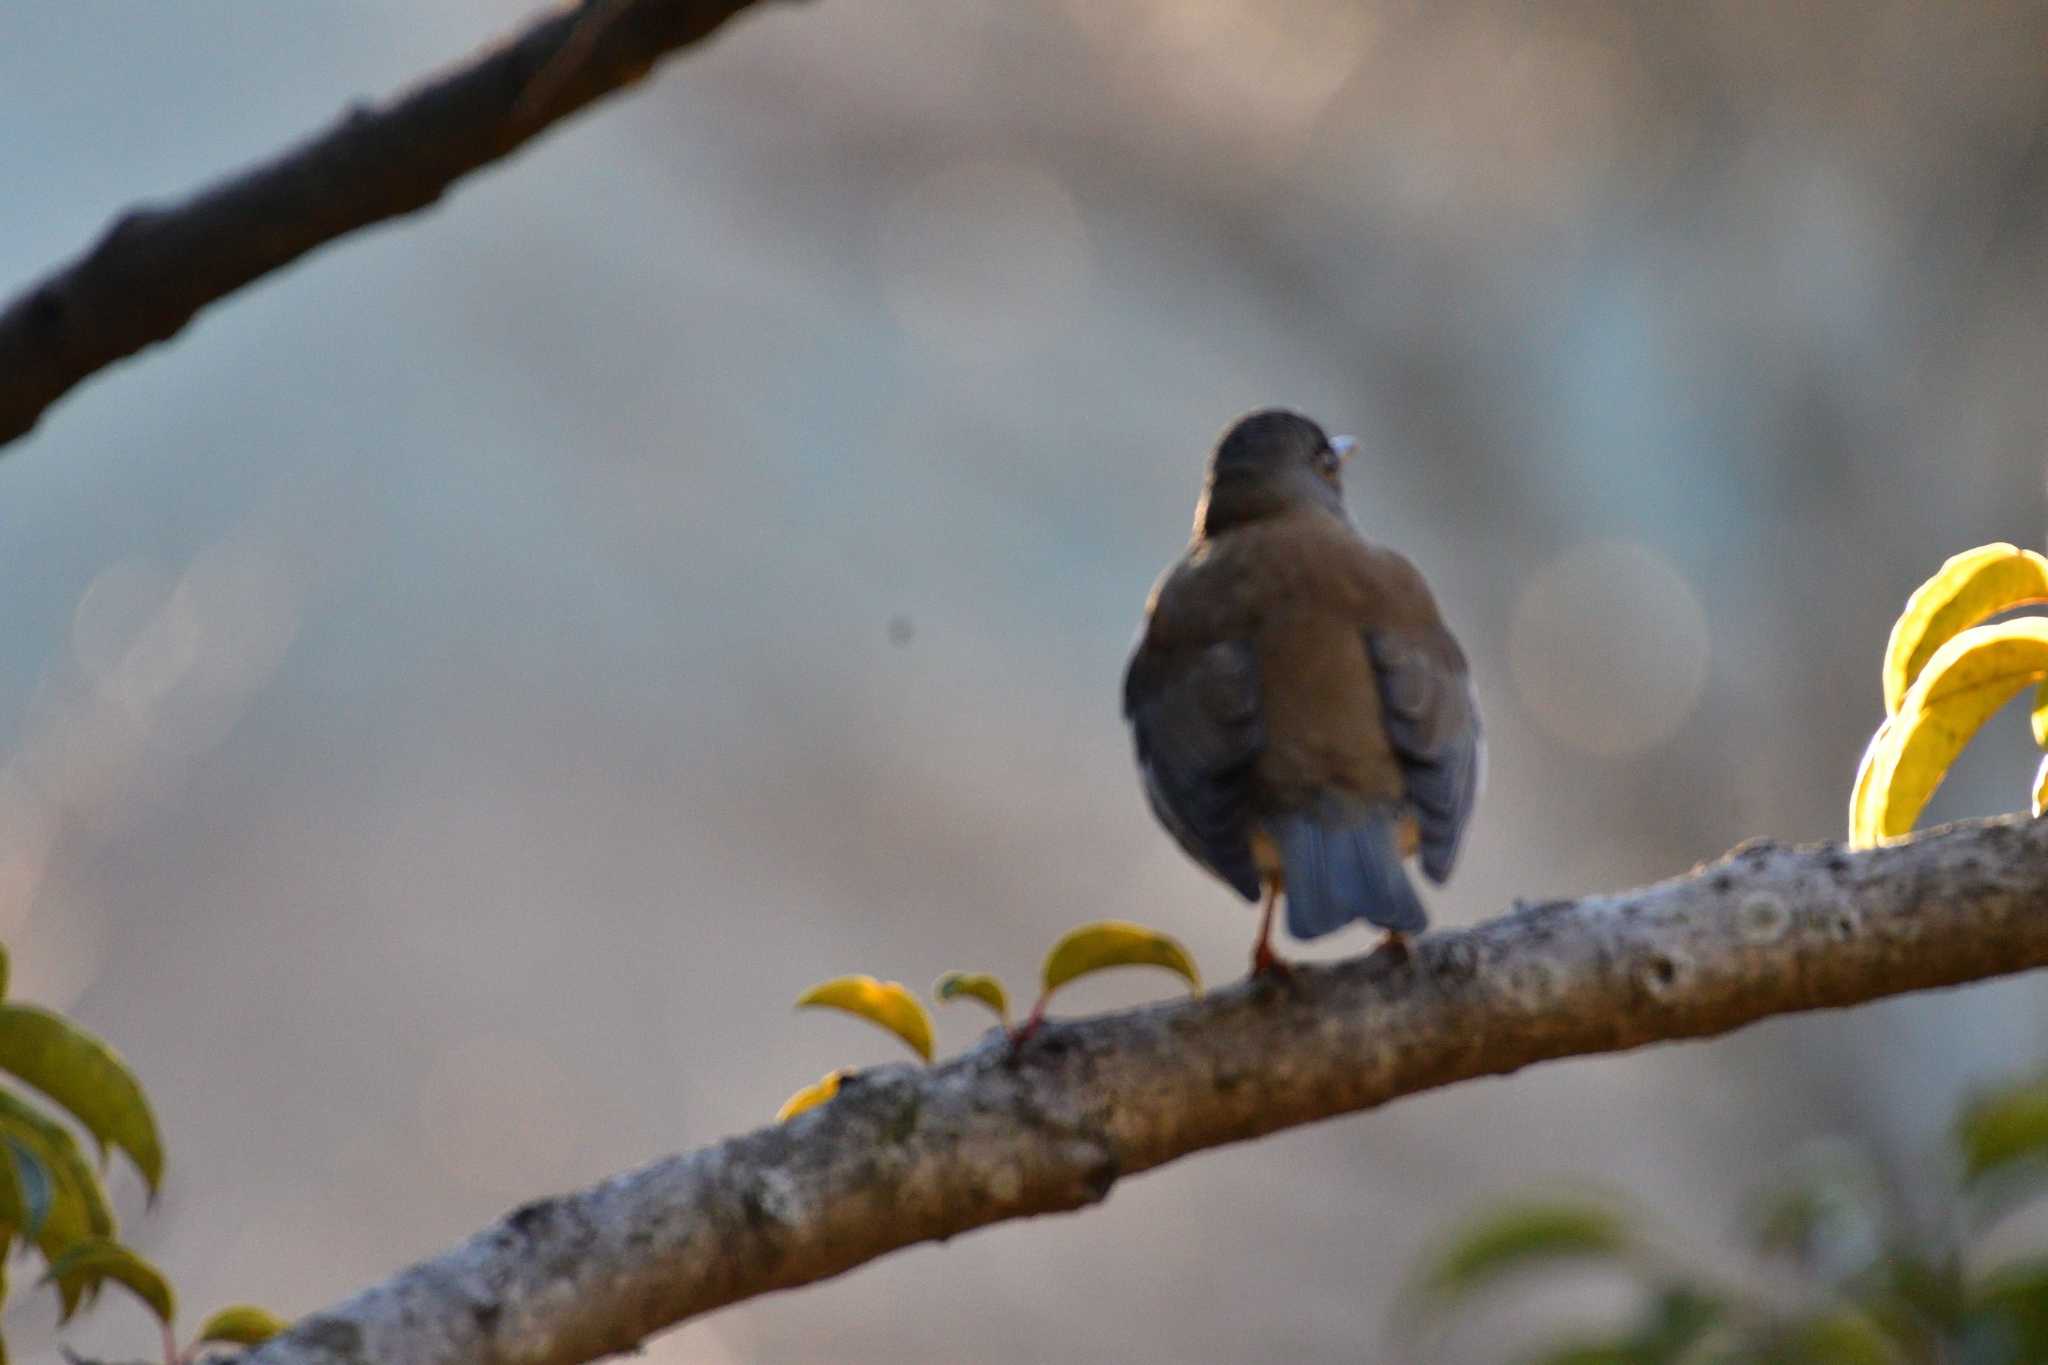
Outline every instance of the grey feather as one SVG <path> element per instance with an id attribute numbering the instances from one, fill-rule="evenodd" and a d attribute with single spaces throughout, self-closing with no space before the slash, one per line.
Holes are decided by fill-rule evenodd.
<path id="1" fill-rule="evenodd" d="M 1428 920 L 1403 867 L 1397 836 L 1401 812 L 1389 805 L 1363 810 L 1326 801 L 1316 809 L 1287 816 L 1269 824 L 1285 865 L 1288 930 L 1293 937 L 1307 941 L 1360 919 L 1396 932 L 1420 932 Z"/>
<path id="2" fill-rule="evenodd" d="M 1368 635 L 1367 646 L 1379 681 L 1385 731 L 1403 771 L 1406 793 L 1418 816 L 1422 867 L 1433 882 L 1441 883 L 1449 876 L 1476 799 L 1483 765 L 1483 746 L 1477 705 L 1467 675 L 1451 669 L 1397 634 L 1381 632 Z"/>
<path id="3" fill-rule="evenodd" d="M 1165 658 L 1143 646 L 1134 654 L 1125 681 L 1125 715 L 1130 724 L 1148 801 L 1158 818 L 1188 854 L 1250 900 L 1257 900 L 1261 887 L 1248 842 L 1247 806 L 1252 768 L 1264 743 L 1255 655 L 1248 641 L 1226 641 L 1186 656 Z"/>

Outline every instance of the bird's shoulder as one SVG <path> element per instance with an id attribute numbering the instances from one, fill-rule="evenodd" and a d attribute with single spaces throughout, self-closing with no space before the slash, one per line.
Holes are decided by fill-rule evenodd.
<path id="1" fill-rule="evenodd" d="M 1331 615 L 1364 630 L 1392 628 L 1425 635 L 1441 629 L 1441 619 L 1432 593 L 1417 568 L 1399 552 L 1364 539 L 1346 520 L 1312 508 L 1300 514 L 1271 518 L 1198 540 L 1160 579 L 1149 602 L 1147 637 L 1163 647 L 1197 645 L 1254 634 L 1277 615 Z"/>

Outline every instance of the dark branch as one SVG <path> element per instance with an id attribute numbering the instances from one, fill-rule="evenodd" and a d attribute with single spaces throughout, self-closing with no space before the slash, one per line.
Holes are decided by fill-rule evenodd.
<path id="1" fill-rule="evenodd" d="M 1102 1199 L 1117 1180 L 1192 1153 L 1541 1061 L 1718 1034 L 1778 1014 L 1841 1006 L 2048 965 L 2048 823 L 2014 819 L 1958 826 L 1876 852 L 1754 844 L 1694 873 L 1643 890 L 1525 907 L 1488 923 L 1423 939 L 1406 958 L 1385 953 L 1217 990 L 1195 1000 L 1048 1025 L 1017 1055 L 999 1035 L 934 1068 L 880 1067 L 846 1081 L 837 1099 L 810 1114 L 616 1177 L 589 1190 L 527 1205 L 463 1245 L 302 1323 L 248 1357 L 248 1365 L 453 1365 L 462 1362 L 568 1365 L 627 1349 L 662 1328 L 741 1299 L 835 1275 L 890 1251 L 1009 1219 L 1077 1209 Z"/>
<path id="2" fill-rule="evenodd" d="M 553 123 L 644 76 L 661 57 L 703 39 L 757 0 L 593 0 L 558 14 L 381 106 L 358 106 L 317 137 L 173 205 L 137 207 L 121 215 L 83 256 L 28 287 L 0 311 L 0 445 L 30 431 L 48 407 L 93 372 L 178 332 L 202 307 L 350 232 L 431 205 L 459 178 L 507 155 Z"/>

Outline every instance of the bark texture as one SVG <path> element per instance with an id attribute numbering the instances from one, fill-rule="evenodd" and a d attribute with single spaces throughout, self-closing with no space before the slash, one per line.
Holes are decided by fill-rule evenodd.
<path id="1" fill-rule="evenodd" d="M 29 432 L 47 408 L 93 372 L 177 333 L 201 308 L 343 234 L 429 206 L 462 176 L 507 155 L 544 129 L 599 97 L 637 81 L 663 56 L 699 41 L 758 0 L 586 0 L 585 4 L 550 14 L 523 32 L 380 106 L 358 105 L 322 134 L 172 205 L 135 207 L 120 216 L 84 255 L 25 289 L 0 311 L 0 444 Z"/>
<path id="2" fill-rule="evenodd" d="M 1192 1153 L 1537 1062 L 1722 1033 L 1767 1017 L 1984 979 L 2048 964 L 2048 823 L 2011 819 L 1955 826 L 1876 852 L 1755 843 L 1682 877 L 1635 891 L 1526 906 L 1475 927 L 1430 936 L 1404 958 L 1385 953 L 1297 970 L 1290 982 L 1240 982 L 1192 999 L 1085 1019 L 1051 1021 L 1019 1051 L 995 1033 L 965 1054 L 928 1068 L 889 1065 L 857 1074 L 826 1107 L 518 1210 L 470 1240 L 300 1324 L 247 1357 L 252 1365 L 566 1365 L 630 1349 L 650 1333 L 738 1300 L 835 1275 L 895 1249 L 1015 1218 L 1078 1209 L 1103 1199 L 1117 1180 Z"/>

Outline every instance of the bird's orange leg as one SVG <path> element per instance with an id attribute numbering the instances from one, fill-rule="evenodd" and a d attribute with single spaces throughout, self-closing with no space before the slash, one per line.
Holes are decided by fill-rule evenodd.
<path id="1" fill-rule="evenodd" d="M 1255 976 L 1271 974 L 1283 977 L 1290 973 L 1291 966 L 1273 951 L 1270 941 L 1276 908 L 1281 891 L 1281 883 L 1276 879 L 1267 882 L 1266 894 L 1262 912 L 1261 929 L 1253 951 L 1251 973 Z"/>

